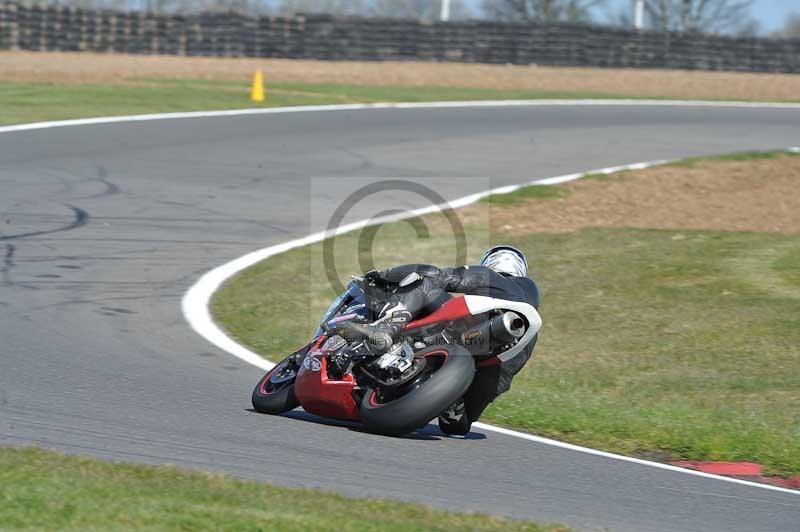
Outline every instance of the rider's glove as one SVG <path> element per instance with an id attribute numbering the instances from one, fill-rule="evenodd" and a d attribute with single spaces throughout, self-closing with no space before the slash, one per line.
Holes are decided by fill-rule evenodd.
<path id="1" fill-rule="evenodd" d="M 379 314 L 379 322 L 385 322 L 391 324 L 401 325 L 411 321 L 412 316 L 410 311 L 408 309 L 402 302 L 395 300 L 391 300 L 382 308 Z"/>
<path id="2" fill-rule="evenodd" d="M 376 286 L 385 286 L 389 283 L 386 277 L 387 270 L 371 270 L 364 274 L 364 280 L 369 283 Z"/>

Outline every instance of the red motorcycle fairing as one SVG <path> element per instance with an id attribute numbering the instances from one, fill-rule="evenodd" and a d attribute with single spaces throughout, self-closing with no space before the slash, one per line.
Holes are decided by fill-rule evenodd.
<path id="1" fill-rule="evenodd" d="M 453 321 L 471 316 L 472 314 L 467 303 L 467 298 L 463 296 L 451 298 L 434 312 L 423 318 L 410 322 L 404 326 L 404 330 L 409 330 L 437 323 L 448 321 Z M 484 367 L 498 365 L 501 361 L 496 357 L 492 357 L 487 359 L 476 362 L 477 367 Z"/>
<path id="2" fill-rule="evenodd" d="M 459 296 L 451 299 L 429 315 L 423 318 L 409 322 L 404 326 L 404 330 L 414 329 L 423 326 L 441 322 L 454 321 L 471 315 L 470 309 L 467 305 L 465 297 Z"/>
<path id="3" fill-rule="evenodd" d="M 360 419 L 358 406 L 353 397 L 352 393 L 356 384 L 352 374 L 345 374 L 341 380 L 329 379 L 327 372 L 327 352 L 318 349 L 318 344 L 308 352 L 297 374 L 295 385 L 295 395 L 304 410 L 315 415 L 337 419 L 356 421 Z"/>
<path id="4" fill-rule="evenodd" d="M 352 393 L 356 385 L 355 379 L 349 374 L 344 375 L 341 380 L 330 379 L 327 374 L 327 356 L 328 352 L 320 349 L 325 338 L 320 336 L 313 344 L 297 374 L 295 385 L 295 396 L 303 408 L 308 412 L 325 417 L 347 420 L 360 420 L 359 406 L 354 399 Z M 444 304 L 430 315 L 406 324 L 404 329 L 408 330 L 437 323 L 461 319 L 472 315 L 464 297 L 455 297 Z"/>

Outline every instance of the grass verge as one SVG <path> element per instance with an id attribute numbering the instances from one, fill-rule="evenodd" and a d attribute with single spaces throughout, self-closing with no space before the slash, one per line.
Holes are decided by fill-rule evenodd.
<path id="1" fill-rule="evenodd" d="M 510 392 L 498 399 L 484 415 L 487 421 L 615 452 L 680 459 L 752 461 L 763 463 L 768 474 L 800 474 L 800 337 L 800 254 L 800 233 L 790 232 L 725 231 L 718 219 L 711 220 L 714 230 L 668 227 L 670 223 L 687 221 L 684 211 L 660 229 L 645 227 L 588 227 L 560 232 L 506 231 L 495 220 L 523 220 L 559 202 L 562 209 L 580 198 L 583 186 L 600 198 L 604 189 L 648 175 L 630 172 L 565 187 L 570 194 L 532 193 L 526 188 L 500 204 L 484 203 L 458 211 L 467 229 L 469 260 L 477 260 L 486 243 L 501 240 L 519 246 L 529 254 L 532 273 L 543 288 L 544 327 L 534 360 L 515 380 Z M 250 268 L 227 283 L 211 302 L 213 315 L 236 338 L 274 361 L 305 341 L 333 293 L 324 278 L 320 244 L 282 254 Z M 765 173 L 800 175 L 798 158 L 777 154 L 745 155 L 692 161 L 693 168 L 667 167 L 652 172 L 698 172 L 697 195 L 716 179 L 731 176 L 740 188 L 750 185 L 734 208 L 734 221 L 772 185 Z M 379 228 L 372 253 L 378 267 L 415 260 L 447 265 L 453 258 L 450 227 L 436 214 L 426 219 L 432 235 L 419 241 L 410 225 L 401 222 Z M 358 233 L 336 238 L 336 263 L 339 273 L 359 271 Z M 693 203 L 694 222 L 701 223 L 708 207 L 704 200 Z M 633 193 L 616 199 L 632 206 L 641 200 Z M 642 197 L 658 194 L 653 185 L 640 190 Z M 604 199 L 610 211 L 618 210 L 618 203 Z M 281 288 L 286 277 L 293 277 L 292 287 Z M 654 174 L 653 183 L 670 184 Z M 766 217 L 781 215 L 778 206 Z M 475 215 L 489 208 L 487 218 Z"/>
<path id="2" fill-rule="evenodd" d="M 510 194 L 494 194 L 487 196 L 480 201 L 497 205 L 518 205 L 525 202 L 526 199 L 556 199 L 565 198 L 570 194 L 567 188 L 552 185 L 540 185 L 536 186 L 529 186 L 521 188 Z"/>
<path id="3" fill-rule="evenodd" d="M 93 83 L 108 85 L 128 85 L 138 80 L 179 78 L 246 82 L 256 69 L 262 69 L 269 86 L 279 83 L 320 84 L 397 87 L 453 87 L 562 93 L 610 94 L 628 97 L 721 100 L 797 102 L 800 91 L 800 76 L 788 74 L 640 69 L 549 67 L 538 65 L 499 65 L 422 61 L 332 61 L 254 58 L 231 58 L 111 54 L 83 52 L 41 52 L 5 51 L 0 54 L 0 80 L 47 82 L 64 84 Z"/>
<path id="4" fill-rule="evenodd" d="M 354 103 L 532 99 L 577 98 L 616 98 L 614 94 L 569 91 L 501 90 L 474 88 L 419 87 L 401 86 L 360 86 L 340 84 L 291 83 L 271 83 L 266 86 L 267 100 L 262 106 L 249 101 L 249 85 L 245 82 L 193 79 L 145 79 L 120 85 L 96 84 L 59 84 L 43 82 L 0 81 L 0 123 L 5 124 L 117 115 L 266 107 Z"/>
<path id="5" fill-rule="evenodd" d="M 115 463 L 63 455 L 38 449 L 0 448 L 0 529 L 92 530 L 129 529 L 167 530 L 265 530 L 288 531 L 324 530 L 338 531 L 383 530 L 476 530 L 565 531 L 564 527 L 539 525 L 529 522 L 511 521 L 482 514 L 460 514 L 444 512 L 413 504 L 351 498 L 310 490 L 281 488 L 261 483 L 238 480 L 210 474 L 183 471 L 172 467 L 157 467 Z"/>

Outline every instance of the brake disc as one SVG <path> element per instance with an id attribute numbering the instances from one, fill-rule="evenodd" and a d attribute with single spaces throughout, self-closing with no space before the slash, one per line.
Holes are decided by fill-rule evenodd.
<path id="1" fill-rule="evenodd" d="M 412 362 L 412 366 L 407 370 L 398 378 L 380 382 L 385 388 L 394 388 L 407 383 L 417 377 L 424 369 L 427 363 L 425 357 L 415 357 Z"/>

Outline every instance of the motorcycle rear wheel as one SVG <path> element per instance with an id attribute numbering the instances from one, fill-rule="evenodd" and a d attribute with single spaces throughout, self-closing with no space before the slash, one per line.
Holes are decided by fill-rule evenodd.
<path id="1" fill-rule="evenodd" d="M 470 352 L 460 345 L 447 345 L 426 348 L 415 355 L 426 358 L 426 367 L 417 378 L 395 389 L 383 390 L 378 386 L 366 388 L 360 407 L 360 415 L 365 428 L 369 431 L 387 435 L 398 436 L 410 433 L 424 426 L 464 395 L 472 382 L 475 371 L 475 364 Z"/>
<path id="2" fill-rule="evenodd" d="M 279 363 L 263 377 L 256 386 L 252 395 L 252 403 L 255 410 L 261 413 L 276 415 L 292 410 L 300 405 L 294 393 L 294 386 L 298 368 L 294 365 L 294 354 Z"/>

